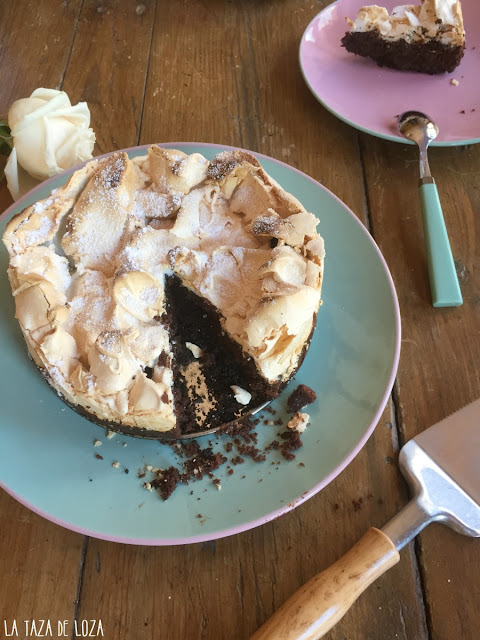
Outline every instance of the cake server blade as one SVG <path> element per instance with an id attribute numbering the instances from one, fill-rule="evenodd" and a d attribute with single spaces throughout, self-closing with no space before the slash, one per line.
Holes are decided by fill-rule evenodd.
<path id="1" fill-rule="evenodd" d="M 382 529 L 394 543 L 399 550 L 431 521 L 442 521 L 461 533 L 473 536 L 480 536 L 480 400 L 477 400 L 423 432 L 404 446 L 400 452 L 399 465 L 414 493 L 415 498 Z"/>
<path id="2" fill-rule="evenodd" d="M 290 598 L 254 635 L 251 640 L 318 640 L 340 620 L 357 598 L 374 580 L 399 561 L 399 551 L 430 522 L 437 521 L 443 522 L 462 534 L 480 537 L 480 399 L 423 432 L 403 447 L 399 457 L 400 467 L 413 491 L 413 499 L 381 530 L 372 527 L 346 554 L 330 567 L 314 577 Z"/>

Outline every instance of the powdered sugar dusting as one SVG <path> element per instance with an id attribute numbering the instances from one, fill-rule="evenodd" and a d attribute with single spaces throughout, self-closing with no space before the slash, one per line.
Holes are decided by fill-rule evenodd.
<path id="1" fill-rule="evenodd" d="M 42 216 L 40 225 L 38 229 L 33 229 L 26 232 L 24 241 L 27 246 L 32 245 L 36 245 L 40 243 L 45 242 L 49 235 L 52 231 L 55 223 L 47 216 Z"/>

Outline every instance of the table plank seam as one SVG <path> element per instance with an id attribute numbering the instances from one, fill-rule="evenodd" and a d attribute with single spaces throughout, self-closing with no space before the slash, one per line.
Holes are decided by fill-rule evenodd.
<path id="1" fill-rule="evenodd" d="M 78 577 L 76 594 L 74 602 L 72 624 L 72 629 L 71 640 L 75 640 L 76 636 L 75 631 L 75 624 L 78 620 L 79 613 L 82 593 L 83 580 L 85 571 L 86 559 L 88 550 L 89 536 L 84 536 L 78 572 Z"/>
<path id="2" fill-rule="evenodd" d="M 147 85 L 149 75 L 150 65 L 152 55 L 152 51 L 153 39 L 156 22 L 157 10 L 158 4 L 158 0 L 156 0 L 153 12 L 154 13 L 152 23 L 148 48 L 148 56 L 145 74 L 144 84 L 143 88 L 142 97 L 142 101 L 140 110 L 139 119 L 137 130 L 136 144 L 139 145 L 141 137 L 144 110 L 145 106 Z"/>
<path id="3" fill-rule="evenodd" d="M 430 614 L 428 603 L 426 596 L 422 564 L 420 555 L 417 551 L 417 547 L 415 544 L 411 553 L 412 565 L 412 574 L 415 586 L 415 595 L 418 606 L 423 615 L 422 615 L 426 640 L 432 640 L 432 628 L 429 622 Z M 398 379 L 396 379 L 393 386 L 389 401 L 391 409 L 392 437 L 392 443 L 393 451 L 398 454 L 400 450 L 405 443 L 403 423 L 400 407 L 400 393 L 398 383 Z M 356 136 L 361 165 L 362 175 L 362 183 L 364 203 L 365 225 L 372 236 L 375 240 L 375 234 L 371 212 L 368 182 L 363 142 L 365 134 L 359 132 Z M 402 476 L 399 472 L 399 482 L 404 488 L 404 494 L 408 490 Z M 404 628 L 404 623 L 402 611 L 400 609 L 400 617 Z"/>
<path id="4" fill-rule="evenodd" d="M 425 617 L 425 621 L 428 640 L 434 640 L 434 628 L 431 609 L 427 595 L 425 571 L 422 560 L 422 548 L 419 535 L 413 542 L 415 561 L 413 575 L 414 573 L 416 591 L 421 595 L 423 601 Z"/>
<path id="5" fill-rule="evenodd" d="M 246 98 L 243 91 L 242 93 L 240 89 L 241 78 L 238 77 L 238 73 L 235 71 L 233 74 L 234 85 L 236 94 L 237 104 L 240 104 L 242 98 L 244 103 L 246 102 Z M 236 118 L 239 140 L 241 148 L 246 148 L 245 140 L 243 132 L 242 122 L 242 118 L 239 113 Z M 234 60 L 232 57 L 232 68 L 235 68 Z M 250 141 L 250 135 L 249 137 L 249 143 Z M 243 95 L 240 94 L 243 93 Z"/>
<path id="6" fill-rule="evenodd" d="M 426 590 L 421 555 L 419 552 L 416 540 L 408 546 L 411 547 L 412 569 L 412 574 L 414 582 L 415 594 L 417 602 L 423 613 L 423 619 L 425 635 L 426 640 L 432 640 L 432 626 L 430 620 L 430 611 L 426 594 Z M 396 380 L 393 387 L 391 396 L 392 410 L 392 436 L 394 439 L 394 451 L 399 452 L 405 443 L 405 430 L 403 427 L 403 420 L 400 405 L 400 394 L 398 380 Z M 407 497 L 407 501 L 410 497 L 407 484 L 399 472 L 399 483 L 403 486 L 403 490 Z M 401 613 L 402 625 L 403 623 L 403 614 Z"/>
<path id="7" fill-rule="evenodd" d="M 247 0 L 245 7 L 247 40 L 254 82 L 257 89 L 253 96 L 254 114 L 254 125 L 252 126 L 249 122 L 248 115 L 247 116 L 246 121 L 249 125 L 249 133 L 251 133 L 252 138 L 249 142 L 250 148 L 257 151 L 259 150 L 259 136 L 261 136 L 261 125 L 260 112 L 258 102 L 258 97 L 260 85 L 256 71 L 257 68 L 255 56 L 255 49 L 253 43 L 253 36 L 252 21 L 249 9 L 251 5 Z M 248 114 L 248 98 L 244 90 L 245 106 Z"/>
<path id="8" fill-rule="evenodd" d="M 362 192 L 364 204 L 365 225 L 371 236 L 375 238 L 371 213 L 370 201 L 368 189 L 368 182 L 366 170 L 366 166 L 362 141 L 362 134 L 358 132 L 356 134 L 357 147 L 360 160 L 362 175 Z"/>
<path id="9" fill-rule="evenodd" d="M 73 31 L 72 40 L 67 56 L 64 69 L 59 81 L 58 88 L 60 90 L 62 90 L 67 70 L 69 66 L 73 50 L 78 28 L 79 23 L 85 0 L 81 0 L 78 12 L 76 18 Z"/>

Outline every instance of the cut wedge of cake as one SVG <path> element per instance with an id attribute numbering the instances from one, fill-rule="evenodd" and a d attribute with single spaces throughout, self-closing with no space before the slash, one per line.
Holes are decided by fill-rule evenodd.
<path id="1" fill-rule="evenodd" d="M 352 29 L 342 38 L 342 44 L 349 52 L 372 59 L 379 65 L 401 70 L 413 71 L 431 74 L 451 72 L 459 65 L 464 53 L 465 45 L 465 35 L 460 0 L 423 0 L 422 5 L 412 4 L 397 6 L 389 13 L 386 8 L 375 5 L 362 7 L 354 20 L 346 19 Z"/>
<path id="2" fill-rule="evenodd" d="M 225 151 L 210 162 L 202 156 L 152 146 L 146 155 L 131 159 L 123 152 L 90 162 L 72 175 L 66 184 L 9 221 L 3 239 L 11 257 L 8 272 L 16 304 L 16 313 L 30 353 L 49 383 L 67 403 L 96 423 L 137 436 L 156 437 L 162 433 L 185 434 L 225 424 L 279 394 L 301 364 L 312 335 L 321 298 L 324 252 L 322 239 L 315 229 L 319 220 L 266 174 L 254 156 L 242 151 Z"/>

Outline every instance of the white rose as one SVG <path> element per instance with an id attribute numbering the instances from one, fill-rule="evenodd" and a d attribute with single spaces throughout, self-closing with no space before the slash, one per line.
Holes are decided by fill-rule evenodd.
<path id="1" fill-rule="evenodd" d="M 73 107 L 65 92 L 51 89 L 39 88 L 32 93 L 30 98 L 20 99 L 13 103 L 8 114 L 8 121 L 14 145 L 5 168 L 5 173 L 9 190 L 15 200 L 41 181 L 92 157 L 92 153 L 95 142 L 95 135 L 90 126 L 90 113 L 86 102 L 81 102 Z"/>

